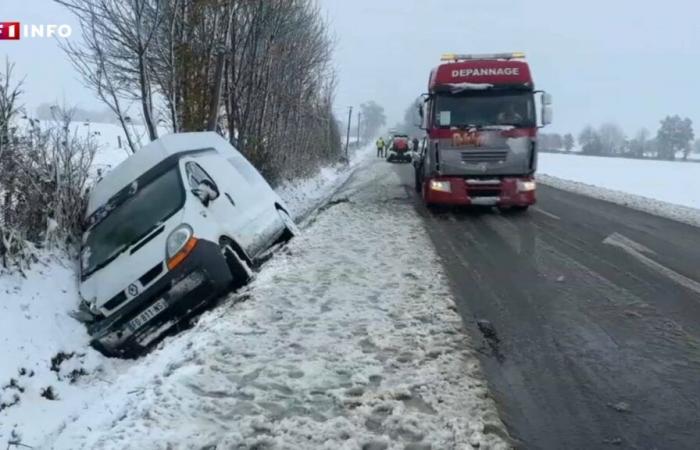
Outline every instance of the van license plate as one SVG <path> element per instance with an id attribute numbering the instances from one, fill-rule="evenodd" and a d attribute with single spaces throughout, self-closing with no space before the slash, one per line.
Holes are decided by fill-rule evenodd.
<path id="1" fill-rule="evenodd" d="M 164 299 L 160 299 L 149 307 L 127 323 L 128 328 L 133 332 L 137 330 L 167 308 L 168 304 Z"/>

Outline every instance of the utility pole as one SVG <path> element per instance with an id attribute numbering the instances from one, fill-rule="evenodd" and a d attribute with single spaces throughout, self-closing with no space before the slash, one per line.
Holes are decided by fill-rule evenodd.
<path id="1" fill-rule="evenodd" d="M 357 116 L 357 146 L 358 150 L 360 146 L 360 136 L 361 116 L 361 111 L 358 111 Z"/>
<path id="2" fill-rule="evenodd" d="M 346 136 L 345 155 L 346 163 L 349 163 L 348 150 L 351 123 L 352 115 L 352 106 L 349 107 L 348 119 L 347 132 Z"/>

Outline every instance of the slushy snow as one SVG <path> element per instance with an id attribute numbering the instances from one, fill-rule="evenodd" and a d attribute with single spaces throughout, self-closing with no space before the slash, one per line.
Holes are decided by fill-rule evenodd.
<path id="1" fill-rule="evenodd" d="M 425 444 L 437 448 L 508 448 L 507 437 L 480 373 L 479 364 L 464 331 L 434 250 L 409 202 L 396 200 L 407 196 L 390 164 L 369 162 L 358 170 L 348 184 L 324 207 L 310 217 L 304 231 L 262 269 L 249 287 L 227 298 L 218 308 L 204 315 L 193 329 L 167 340 L 158 349 L 135 364 L 59 430 L 46 438 L 44 445 L 59 449 L 98 448 L 222 448 L 337 449 L 378 448 L 401 449 L 410 444 Z"/>

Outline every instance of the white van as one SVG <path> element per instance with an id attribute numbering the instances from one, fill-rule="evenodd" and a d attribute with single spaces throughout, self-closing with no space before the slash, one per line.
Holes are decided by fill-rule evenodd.
<path id="1" fill-rule="evenodd" d="M 118 356 L 134 356 L 140 354 L 161 335 L 205 305 L 226 290 L 246 283 L 257 258 L 277 243 L 292 238 L 297 229 L 283 202 L 259 173 L 236 149 L 215 132 L 169 134 L 151 143 L 127 159 L 98 182 L 90 194 L 82 243 L 80 292 L 83 299 L 83 312 L 89 311 L 89 330 L 95 346 L 106 354 Z"/>

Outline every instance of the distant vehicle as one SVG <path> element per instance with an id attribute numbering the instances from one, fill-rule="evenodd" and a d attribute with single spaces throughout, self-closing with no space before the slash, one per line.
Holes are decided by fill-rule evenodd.
<path id="1" fill-rule="evenodd" d="M 387 161 L 392 162 L 398 161 L 399 162 L 406 162 L 410 163 L 412 160 L 412 155 L 410 149 L 410 145 L 409 137 L 404 134 L 394 134 L 391 138 L 388 149 Z"/>
<path id="2" fill-rule="evenodd" d="M 285 205 L 255 168 L 227 141 L 213 132 L 167 135 L 153 142 L 127 159 L 100 180 L 90 194 L 82 244 L 80 292 L 83 299 L 81 311 L 90 315 L 88 328 L 94 346 L 107 355 L 131 357 L 141 354 L 162 335 L 201 309 L 224 291 L 247 284 L 256 259 L 276 244 L 291 239 L 297 229 Z"/>
<path id="3" fill-rule="evenodd" d="M 419 157 L 414 161 L 416 190 L 421 193 L 426 205 L 487 205 L 523 211 L 536 202 L 534 177 L 537 161 L 537 139 L 538 123 L 535 105 L 535 93 L 541 93 L 541 126 L 551 123 L 551 95 L 535 90 L 529 67 L 521 52 L 483 55 L 443 55 L 441 64 L 432 71 L 429 80 L 429 92 L 420 111 L 427 134 Z"/>

